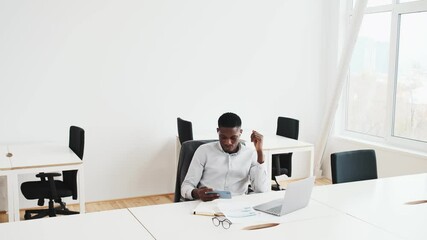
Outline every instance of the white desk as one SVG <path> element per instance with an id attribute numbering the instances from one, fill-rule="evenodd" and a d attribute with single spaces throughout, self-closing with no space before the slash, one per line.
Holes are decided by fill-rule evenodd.
<path id="1" fill-rule="evenodd" d="M 69 147 L 55 144 L 39 143 L 35 144 L 23 144 L 7 145 L 7 152 L 3 154 L 4 156 L 8 152 L 12 153 L 13 156 L 9 158 L 10 160 L 10 168 L 1 170 L 0 175 L 4 175 L 7 176 L 8 208 L 9 221 L 20 221 L 19 208 L 19 196 L 20 190 L 18 182 L 18 175 L 22 174 L 44 172 L 58 172 L 66 170 L 78 170 L 78 197 L 80 205 L 80 213 L 85 213 L 84 174 L 83 161 L 75 155 L 75 154 Z"/>
<path id="2" fill-rule="evenodd" d="M 11 180 L 13 177 L 10 170 L 11 170 L 11 160 L 10 158 L 6 156 L 8 152 L 7 147 L 6 145 L 0 145 L 0 176 L 5 176 L 6 178 L 7 186 L 6 184 L 7 192 L 7 198 L 8 214 L 9 222 L 13 221 L 14 220 L 14 216 L 13 214 L 14 210 L 13 195 L 14 190 L 13 189 L 14 187 Z"/>
<path id="3" fill-rule="evenodd" d="M 11 167 L 10 159 L 6 156 L 7 152 L 7 146 L 3 145 L 0 145 L 0 171 L 3 170 L 9 170 Z M 1 175 L 1 171 L 0 173 Z"/>
<path id="4" fill-rule="evenodd" d="M 314 144 L 308 143 L 301 141 L 288 138 L 275 135 L 268 135 L 264 136 L 263 149 L 267 166 L 268 179 L 271 179 L 272 167 L 272 157 L 274 154 L 278 154 L 296 152 L 306 151 L 310 152 L 309 173 L 308 177 L 314 175 Z"/>
<path id="5" fill-rule="evenodd" d="M 427 239 L 427 203 L 416 205 L 406 205 L 405 203 L 410 201 L 427 199 L 427 174 L 422 174 L 403 176 L 373 180 L 322 186 L 315 188 L 313 192 L 312 198 L 339 210 L 387 231 L 395 234 L 405 239 L 423 239 Z"/>
<path id="6" fill-rule="evenodd" d="M 313 144 L 276 135 L 264 135 L 263 142 L 263 150 L 267 169 L 268 179 L 271 179 L 272 170 L 272 155 L 277 154 L 296 152 L 302 152 L 306 151 L 310 152 L 309 167 L 309 173 L 307 177 L 314 175 L 314 146 Z M 176 137 L 176 156 L 175 169 L 177 169 L 179 157 L 180 145 L 179 139 L 180 138 Z M 210 136 L 212 137 L 196 138 L 199 139 L 218 139 L 218 136 Z M 249 139 L 242 138 L 242 140 L 246 141 L 248 146 L 253 146 Z"/>
<path id="7" fill-rule="evenodd" d="M 165 239 L 248 239 L 319 239 L 328 239 L 332 240 L 337 239 L 399 239 L 391 234 L 316 201 L 311 201 L 308 207 L 281 217 L 276 217 L 268 214 L 260 213 L 260 223 L 271 222 L 280 222 L 281 224 L 275 227 L 252 231 L 242 230 L 243 227 L 258 223 L 236 223 L 232 225 L 230 229 L 224 229 L 220 226 L 216 228 L 211 221 L 211 217 L 192 215 L 192 211 L 198 203 L 198 201 L 132 208 L 129 209 L 134 215 L 155 238 L 160 240 Z M 246 196 L 234 197 L 231 201 L 244 201 L 254 205 L 283 196 L 283 192 L 269 192 L 261 194 L 254 194 Z"/>
<path id="8" fill-rule="evenodd" d="M 127 209 L 116 210 L 92 213 L 88 213 L 83 215 L 74 215 L 52 218 L 48 218 L 11 223 L 0 224 L 1 239 L 14 240 L 21 240 L 25 239 L 38 240 L 49 240 L 60 239 L 64 240 L 89 239 L 114 240 L 122 239 L 131 240 L 139 240 L 154 239 L 147 231 Z"/>
<path id="9" fill-rule="evenodd" d="M 274 239 L 321 239 L 336 240 L 385 239 L 389 240 L 406 239 L 426 239 L 426 205 L 402 205 L 408 201 L 423 199 L 427 196 L 427 174 L 416 175 L 382 179 L 343 184 L 315 187 L 309 206 L 305 208 L 281 217 L 260 213 L 257 221 L 249 223 L 233 223 L 230 229 L 224 229 L 220 226 L 216 228 L 211 221 L 211 217 L 193 215 L 192 211 L 199 202 L 195 201 L 142 207 L 88 214 L 11 223 L 1 224 L 0 229 L 1 236 L 13 240 L 30 238 L 39 239 L 53 239 L 52 235 L 68 230 L 61 238 L 70 239 L 118 239 L 122 238 L 131 239 L 201 239 Z M 246 202 L 252 205 L 283 197 L 284 191 L 234 197 L 231 201 Z M 275 227 L 250 231 L 241 229 L 246 226 L 267 222 L 276 222 L 281 224 Z"/>

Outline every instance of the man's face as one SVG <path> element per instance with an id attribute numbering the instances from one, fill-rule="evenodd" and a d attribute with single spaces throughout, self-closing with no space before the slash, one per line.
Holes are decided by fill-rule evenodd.
<path id="1" fill-rule="evenodd" d="M 243 130 L 239 127 L 229 128 L 223 127 L 219 127 L 221 128 L 217 128 L 217 130 L 219 137 L 219 141 L 223 150 L 228 153 L 233 153 L 237 152 L 238 148 L 239 141 L 242 131 Z"/>

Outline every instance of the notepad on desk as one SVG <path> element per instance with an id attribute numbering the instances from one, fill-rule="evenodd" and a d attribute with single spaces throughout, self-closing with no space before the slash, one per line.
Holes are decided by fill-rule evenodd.
<path id="1" fill-rule="evenodd" d="M 217 200 L 213 200 L 213 201 L 206 202 L 200 201 L 199 203 L 193 211 L 194 216 L 195 215 L 212 216 L 220 216 L 224 215 L 219 211 L 217 204 Z"/>

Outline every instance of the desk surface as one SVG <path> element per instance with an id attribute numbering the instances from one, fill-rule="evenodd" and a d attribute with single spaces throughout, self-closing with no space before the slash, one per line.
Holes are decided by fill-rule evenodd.
<path id="1" fill-rule="evenodd" d="M 304 142 L 299 140 L 296 140 L 280 136 L 274 135 L 266 135 L 268 136 L 264 136 L 263 149 L 264 150 L 271 150 L 287 148 L 291 148 L 293 152 L 297 150 L 297 149 L 302 148 L 313 147 L 313 144 Z"/>
<path id="2" fill-rule="evenodd" d="M 0 145 L 0 170 L 7 170 L 11 168 L 11 166 L 10 159 L 5 155 L 8 153 L 6 145 Z"/>
<path id="3" fill-rule="evenodd" d="M 312 198 L 328 205 L 336 209 L 347 213 L 363 221 L 365 221 L 385 230 L 407 239 L 427 239 L 427 230 L 426 226 L 427 220 L 427 203 L 416 205 L 407 205 L 406 202 L 417 200 L 427 200 L 427 174 L 422 174 L 385 178 L 374 180 L 354 182 L 316 187 L 313 191 Z"/>
<path id="4" fill-rule="evenodd" d="M 50 144 L 46 143 L 42 144 L 39 143 L 35 144 L 20 144 L 8 145 L 9 152 L 13 155 L 10 159 L 11 159 L 11 168 L 15 169 L 36 167 L 51 166 L 56 166 L 74 164 L 81 164 L 82 160 L 67 146 L 55 144 Z"/>
<path id="5" fill-rule="evenodd" d="M 358 182 L 315 187 L 309 206 L 305 208 L 281 217 L 277 217 L 262 213 L 257 214 L 256 221 L 248 223 L 235 223 L 227 230 L 213 225 L 210 217 L 191 214 L 199 201 L 149 206 L 88 214 L 28 221 L 16 223 L 0 224 L 0 230 L 1 236 L 11 240 L 28 238 L 35 239 L 53 239 L 52 235 L 61 235 L 61 239 L 122 239 L 201 239 L 241 239 L 326 239 L 330 240 L 339 239 L 385 239 L 389 240 L 404 239 L 426 239 L 427 204 L 413 205 L 404 205 L 408 201 L 427 199 L 427 174 L 413 175 Z M 227 201 L 245 202 L 252 205 L 283 197 L 285 193 L 281 191 L 235 197 L 231 200 L 222 200 Z M 272 222 L 281 223 L 277 226 L 253 231 L 243 230 L 244 226 Z M 62 234 L 66 229 L 68 234 Z"/>
<path id="6" fill-rule="evenodd" d="M 30 239 L 33 240 L 49 240 L 58 239 L 65 240 L 88 239 L 115 240 L 122 239 L 137 240 L 154 239 L 147 231 L 127 209 L 120 209 L 111 211 L 83 214 L 85 215 L 74 215 L 52 218 L 48 218 L 11 223 L 0 224 L 1 239 L 14 240 Z"/>
<path id="7" fill-rule="evenodd" d="M 193 202 L 188 202 L 132 208 L 129 209 L 156 239 L 197 239 L 201 236 L 205 239 L 298 239 L 399 239 L 391 234 L 316 201 L 311 201 L 308 207 L 281 217 L 277 217 L 259 212 L 260 218 L 260 222 L 243 223 L 235 223 L 227 230 L 220 227 L 215 227 L 211 221 L 211 217 L 193 215 L 192 211 L 199 202 L 194 200 Z M 248 196 L 234 197 L 231 201 L 243 201 L 255 205 L 270 200 L 283 197 L 283 192 L 270 192 L 261 194 L 253 194 Z M 280 222 L 278 226 L 254 231 L 242 230 L 243 227 L 266 222 Z M 186 231 L 186 229 L 191 229 L 191 231 Z"/>

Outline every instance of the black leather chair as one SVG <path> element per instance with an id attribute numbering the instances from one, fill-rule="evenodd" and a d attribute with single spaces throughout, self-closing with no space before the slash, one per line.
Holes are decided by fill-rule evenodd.
<path id="1" fill-rule="evenodd" d="M 21 183 L 21 190 L 25 198 L 31 200 L 38 199 L 38 206 L 44 206 L 44 199 L 49 199 L 49 209 L 38 209 L 26 210 L 24 217 L 26 219 L 32 219 L 41 218 L 47 216 L 53 217 L 57 214 L 62 214 L 66 215 L 77 214 L 80 212 L 71 211 L 66 208 L 66 204 L 60 198 L 71 196 L 73 200 L 77 199 L 77 170 L 62 171 L 63 180 L 55 180 L 54 178 L 62 175 L 59 173 L 40 173 L 35 176 L 41 179 L 40 181 L 32 181 Z M 84 148 L 85 131 L 81 127 L 71 126 L 69 130 L 69 148 L 81 159 L 83 158 Z M 59 207 L 54 207 L 54 202 L 59 203 Z"/>
<path id="2" fill-rule="evenodd" d="M 272 186 L 272 190 L 281 190 L 279 183 L 277 181 L 276 176 L 285 174 L 290 178 L 292 174 L 292 153 L 288 153 L 286 154 L 277 154 L 272 156 L 272 180 L 274 180 L 276 184 L 275 186 Z M 294 119 L 285 117 L 278 117 L 276 135 L 294 139 L 297 140 L 299 132 L 299 120 Z"/>
<path id="3" fill-rule="evenodd" d="M 181 144 L 184 142 L 189 140 L 193 140 L 193 134 L 192 127 L 192 123 L 189 121 L 184 120 L 180 118 L 177 118 L 178 137 Z"/>
<path id="4" fill-rule="evenodd" d="M 377 171 L 376 158 L 375 151 L 371 149 L 366 150 L 358 150 L 342 152 L 335 153 L 331 154 L 331 164 L 332 180 L 333 184 L 340 183 L 365 180 L 376 179 L 378 178 Z"/>
<path id="5" fill-rule="evenodd" d="M 186 201 L 181 196 L 181 185 L 185 178 L 190 164 L 194 155 L 194 154 L 198 147 L 206 143 L 212 142 L 215 141 L 219 141 L 217 140 L 190 140 L 182 143 L 177 170 L 176 183 L 175 189 L 174 202 Z"/>

